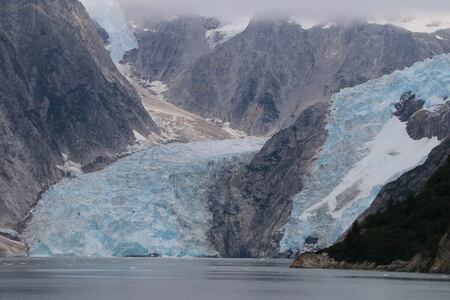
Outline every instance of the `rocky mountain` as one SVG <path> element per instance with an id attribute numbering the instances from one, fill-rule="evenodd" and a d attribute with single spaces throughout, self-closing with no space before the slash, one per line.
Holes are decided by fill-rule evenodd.
<path id="1" fill-rule="evenodd" d="M 334 23 L 330 25 L 321 25 L 306 29 L 286 18 L 256 18 L 240 31 L 235 28 L 224 33 L 213 20 L 190 17 L 166 21 L 138 34 L 139 48 L 129 53 L 126 60 L 134 66 L 136 75 L 151 80 L 164 80 L 169 86 L 166 97 L 175 104 L 206 117 L 212 117 L 231 122 L 232 126 L 252 134 L 263 135 L 293 123 L 303 109 L 317 102 L 328 101 L 331 95 L 346 87 L 350 87 L 412 65 L 414 63 L 450 50 L 449 31 L 443 30 L 433 34 L 412 32 L 390 25 L 369 24 L 361 22 Z M 208 49 L 211 37 L 227 37 Z"/>
<path id="2" fill-rule="evenodd" d="M 156 134 L 160 131 L 145 111 L 136 92 L 117 70 L 111 59 L 99 34 L 99 26 L 92 21 L 81 3 L 75 0 L 63 0 L 11 1 L 2 1 L 0 12 L 0 154 L 0 222 L 4 238 L 18 239 L 9 229 L 19 230 L 19 224 L 35 204 L 40 194 L 50 185 L 60 180 L 64 174 L 114 160 L 118 155 L 127 151 L 129 146 L 135 143 L 134 131 L 144 136 Z"/>
<path id="3" fill-rule="evenodd" d="M 210 206 L 213 213 L 213 223 L 210 232 L 210 240 L 222 256 L 229 257 L 252 257 L 277 256 L 283 228 L 292 211 L 292 196 L 301 191 L 304 179 L 303 175 L 307 173 L 319 149 L 326 139 L 326 127 L 329 105 L 325 103 L 318 103 L 305 110 L 291 127 L 278 133 L 266 143 L 260 152 L 256 154 L 249 164 L 237 170 L 228 170 L 217 183 L 210 196 Z"/>

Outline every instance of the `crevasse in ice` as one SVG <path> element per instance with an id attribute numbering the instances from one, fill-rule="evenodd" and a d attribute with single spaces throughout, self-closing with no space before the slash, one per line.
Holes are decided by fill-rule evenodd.
<path id="1" fill-rule="evenodd" d="M 102 28 L 106 30 L 110 38 L 110 44 L 107 46 L 111 53 L 111 57 L 115 64 L 120 66 L 119 63 L 127 51 L 137 48 L 138 44 L 133 32 L 131 25 L 127 21 L 125 16 L 118 3 L 114 1 L 92 0 L 81 0 L 90 15 Z"/>
<path id="2" fill-rule="evenodd" d="M 411 67 L 355 87 L 342 90 L 332 97 L 329 121 L 327 127 L 328 137 L 319 154 L 310 174 L 306 177 L 303 190 L 293 198 L 293 208 L 291 216 L 284 228 L 284 235 L 280 245 L 283 250 L 301 250 L 305 240 L 309 236 L 319 238 L 319 246 L 325 246 L 333 243 L 372 202 L 383 185 L 397 178 L 402 174 L 423 162 L 429 153 L 440 142 L 435 138 L 415 141 L 410 138 L 406 130 L 406 125 L 393 116 L 394 106 L 404 92 L 411 91 L 424 100 L 426 109 L 432 109 L 444 101 L 444 98 L 450 95 L 450 55 L 442 55 L 416 64 Z"/>
<path id="3" fill-rule="evenodd" d="M 164 145 L 143 150 L 119 161 L 104 170 L 61 182 L 46 192 L 32 213 L 32 217 L 24 233 L 24 237 L 30 247 L 32 256 L 70 255 L 81 256 L 145 256 L 155 254 L 170 256 L 206 256 L 216 254 L 207 241 L 207 235 L 211 216 L 206 195 L 209 187 L 214 182 L 218 171 L 224 167 L 236 164 L 261 148 L 265 140 L 260 138 L 247 138 L 236 140 L 214 141 Z"/>

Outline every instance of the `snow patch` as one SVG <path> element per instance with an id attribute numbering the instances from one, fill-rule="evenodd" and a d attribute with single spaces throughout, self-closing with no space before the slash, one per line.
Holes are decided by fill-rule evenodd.
<path id="1" fill-rule="evenodd" d="M 216 46 L 225 42 L 244 31 L 247 27 L 249 23 L 248 19 L 247 21 L 242 22 L 224 25 L 218 28 L 207 31 L 205 35 L 207 42 L 209 45 L 210 49 L 214 49 Z"/>
<path id="2" fill-rule="evenodd" d="M 150 87 L 149 89 L 154 92 L 157 96 L 161 97 L 162 100 L 163 98 L 162 94 L 168 90 L 168 86 L 164 83 L 161 81 L 155 81 L 150 83 Z"/>
<path id="3" fill-rule="evenodd" d="M 233 138 L 241 138 L 248 137 L 248 136 L 245 132 L 235 129 L 231 128 L 231 126 L 230 122 L 223 122 L 221 119 L 217 118 L 207 118 L 206 121 L 207 121 L 222 129 L 222 130 L 226 132 Z"/>
<path id="4" fill-rule="evenodd" d="M 295 23 L 299 25 L 304 29 L 307 30 L 312 28 L 322 23 L 323 22 L 317 19 L 307 18 L 293 18 L 289 21 L 291 21 L 291 23 Z"/>
<path id="5" fill-rule="evenodd" d="M 373 18 L 369 20 L 369 23 L 381 24 L 382 25 L 391 24 L 395 26 L 404 28 L 410 31 L 415 32 L 431 33 L 439 30 L 446 29 L 450 28 L 450 14 L 436 14 L 434 15 L 429 15 L 407 16 L 403 17 L 383 18 Z"/>
<path id="6" fill-rule="evenodd" d="M 133 133 L 135 138 L 137 142 L 144 142 L 148 141 L 147 138 L 146 138 L 138 132 L 135 130 L 133 130 Z"/>
<path id="7" fill-rule="evenodd" d="M 333 27 L 337 26 L 336 22 L 330 22 L 326 24 L 321 28 L 324 29 L 331 29 L 329 28 Z"/>
<path id="8" fill-rule="evenodd" d="M 64 161 L 64 165 L 62 166 L 58 166 L 57 164 L 56 168 L 63 172 L 65 177 L 77 177 L 83 174 L 82 167 L 82 165 L 78 163 L 72 161 L 68 159 L 68 155 L 64 153 L 61 153 Z"/>
<path id="9" fill-rule="evenodd" d="M 445 39 L 438 35 L 434 36 L 436 37 L 436 39 L 443 40 Z"/>

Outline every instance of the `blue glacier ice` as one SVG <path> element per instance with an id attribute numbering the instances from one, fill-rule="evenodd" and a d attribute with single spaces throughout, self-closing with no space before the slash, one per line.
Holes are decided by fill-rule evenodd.
<path id="1" fill-rule="evenodd" d="M 343 89 L 332 97 L 329 121 L 327 127 L 328 137 L 313 165 L 311 173 L 305 178 L 304 189 L 293 198 L 293 208 L 289 221 L 285 226 L 281 246 L 283 250 L 297 251 L 302 249 L 305 239 L 310 236 L 319 238 L 319 246 L 327 246 L 335 241 L 373 201 L 383 185 L 397 178 L 402 174 L 423 162 L 433 148 L 440 143 L 436 138 L 413 141 L 406 132 L 406 125 L 393 116 L 394 106 L 404 92 L 410 91 L 426 101 L 425 108 L 434 110 L 450 93 L 450 55 L 442 55 L 416 64 L 411 67 L 352 88 Z"/>
<path id="2" fill-rule="evenodd" d="M 127 21 L 125 16 L 118 3 L 114 1 L 92 0 L 81 0 L 90 15 L 102 28 L 106 30 L 110 37 L 110 45 L 107 46 L 111 53 L 111 57 L 115 64 L 121 67 L 119 63 L 127 51 L 137 48 L 138 44 L 134 34 L 132 26 Z"/>
<path id="3" fill-rule="evenodd" d="M 117 162 L 101 171 L 83 175 L 74 179 L 67 179 L 49 189 L 44 195 L 32 213 L 32 217 L 24 233 L 24 237 L 30 248 L 32 256 L 70 255 L 79 256 L 145 256 L 155 254 L 167 256 L 206 256 L 215 254 L 207 239 L 211 216 L 206 195 L 209 186 L 215 182 L 218 171 L 227 166 L 233 166 L 250 157 L 261 148 L 265 140 L 260 138 L 247 138 L 234 140 L 198 142 L 186 144 L 173 144 L 151 147 L 136 153 Z"/>

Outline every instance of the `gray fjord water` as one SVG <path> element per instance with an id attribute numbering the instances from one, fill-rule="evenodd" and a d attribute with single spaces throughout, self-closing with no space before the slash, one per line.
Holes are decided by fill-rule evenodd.
<path id="1" fill-rule="evenodd" d="M 82 258 L 54 257 L 52 258 L 0 259 L 0 299 L 16 300 L 37 299 L 84 299 L 128 299 L 194 299 L 198 300 L 221 299 L 293 299 L 320 300 L 324 299 L 343 300 L 362 299 L 366 300 L 379 299 L 397 300 L 450 299 L 450 276 L 422 274 L 382 273 L 359 271 L 319 270 L 288 269 L 289 261 L 283 260 L 219 259 L 110 258 Z"/>

